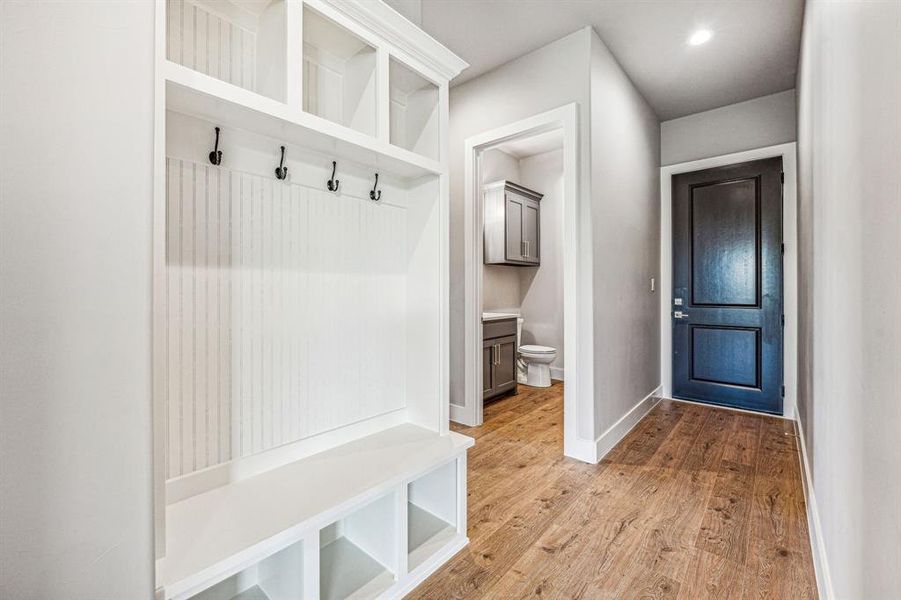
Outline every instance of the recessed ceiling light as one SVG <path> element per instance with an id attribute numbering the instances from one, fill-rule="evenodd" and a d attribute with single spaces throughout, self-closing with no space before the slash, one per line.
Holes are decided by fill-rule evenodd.
<path id="1" fill-rule="evenodd" d="M 700 29 L 693 33 L 689 39 L 688 38 L 688 43 L 693 46 L 701 45 L 707 42 L 711 39 L 713 34 L 710 30 L 704 29 Z"/>

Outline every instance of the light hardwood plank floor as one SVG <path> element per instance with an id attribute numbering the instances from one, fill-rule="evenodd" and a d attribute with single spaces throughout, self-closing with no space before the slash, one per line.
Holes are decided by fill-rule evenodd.
<path id="1" fill-rule="evenodd" d="M 791 421 L 663 399 L 597 466 L 562 457 L 563 385 L 557 382 L 548 390 L 520 386 L 520 393 L 488 405 L 481 428 L 452 427 L 478 440 L 469 455 L 468 502 L 470 544 L 413 592 L 408 598 L 696 598 L 816 598 L 816 588 L 809 543 L 795 428 Z"/>

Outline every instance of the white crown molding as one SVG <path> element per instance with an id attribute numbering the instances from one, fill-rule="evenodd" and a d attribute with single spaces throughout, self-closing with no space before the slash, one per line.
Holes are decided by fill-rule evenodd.
<path id="1" fill-rule="evenodd" d="M 450 81 L 470 65 L 382 1 L 338 0 L 325 0 L 331 5 L 379 35 L 387 41 L 421 62 Z"/>

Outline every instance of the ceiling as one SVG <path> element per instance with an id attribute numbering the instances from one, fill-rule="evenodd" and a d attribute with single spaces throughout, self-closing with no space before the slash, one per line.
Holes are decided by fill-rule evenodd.
<path id="1" fill-rule="evenodd" d="M 553 130 L 527 137 L 518 137 L 514 139 L 503 143 L 497 146 L 497 149 L 519 159 L 525 158 L 563 148 L 564 138 L 563 128 L 558 128 Z"/>
<path id="2" fill-rule="evenodd" d="M 388 0 L 396 8 L 472 65 L 453 82 L 455 86 L 588 25 L 593 26 L 662 121 L 794 88 L 803 11 L 803 0 L 420 0 Z M 710 42 L 696 48 L 685 43 L 692 32 L 702 27 L 714 31 Z"/>

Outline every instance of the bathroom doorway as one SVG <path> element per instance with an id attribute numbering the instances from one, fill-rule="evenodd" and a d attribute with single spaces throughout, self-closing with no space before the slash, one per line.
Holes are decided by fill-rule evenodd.
<path id="1" fill-rule="evenodd" d="M 579 375 L 591 366 L 579 369 L 578 299 L 577 272 L 579 254 L 577 108 L 574 103 L 473 137 L 466 141 L 465 226 L 465 396 L 462 404 L 450 403 L 451 420 L 469 426 L 481 425 L 486 402 L 504 402 L 521 386 L 543 387 L 553 380 L 564 380 L 564 454 L 582 458 L 576 434 L 578 407 L 582 400 L 579 396 Z"/>

